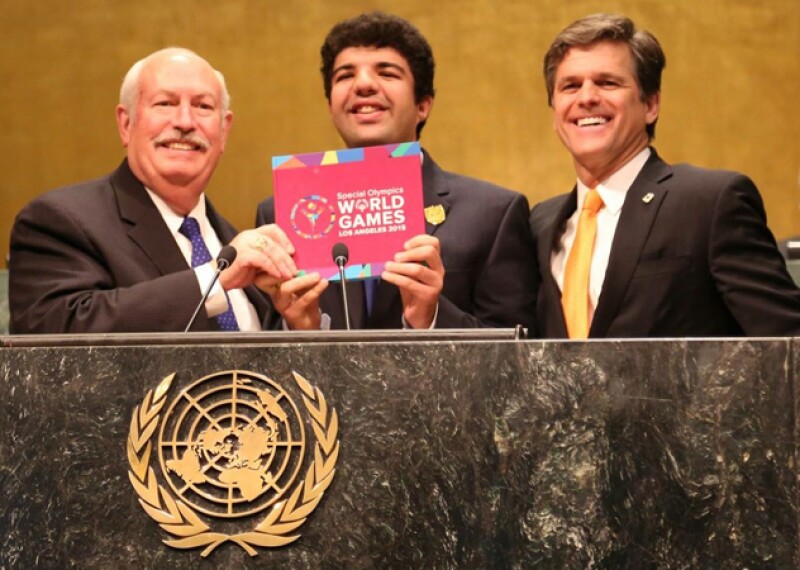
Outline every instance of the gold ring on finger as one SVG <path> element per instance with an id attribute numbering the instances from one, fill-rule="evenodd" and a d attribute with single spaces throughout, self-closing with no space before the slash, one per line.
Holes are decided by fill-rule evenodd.
<path id="1" fill-rule="evenodd" d="M 258 236 L 255 241 L 254 248 L 259 251 L 264 252 L 270 244 L 269 239 L 263 236 Z"/>

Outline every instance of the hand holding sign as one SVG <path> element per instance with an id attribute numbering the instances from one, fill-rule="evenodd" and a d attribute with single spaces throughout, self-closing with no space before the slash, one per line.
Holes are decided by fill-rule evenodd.
<path id="1" fill-rule="evenodd" d="M 295 247 L 294 261 L 299 269 L 308 272 L 320 272 L 323 277 L 333 280 L 338 279 L 337 267 L 331 263 L 330 252 L 334 243 L 344 242 L 351 253 L 346 275 L 348 279 L 362 279 L 377 275 L 396 252 L 403 250 L 405 242 L 424 231 L 421 167 L 421 155 L 418 142 L 401 144 L 277 157 L 273 158 L 276 222 L 284 231 Z"/>

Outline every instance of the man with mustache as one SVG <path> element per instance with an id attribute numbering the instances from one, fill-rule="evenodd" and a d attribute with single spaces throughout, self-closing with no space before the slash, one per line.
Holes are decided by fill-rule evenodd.
<path id="1" fill-rule="evenodd" d="M 387 265 L 379 280 L 348 283 L 352 327 L 365 329 L 502 327 L 533 326 L 535 288 L 532 245 L 527 225 L 528 208 L 525 196 L 487 183 L 442 170 L 428 153 L 424 152 L 422 171 L 424 205 L 437 215 L 426 216 L 426 233 L 412 237 Z M 348 148 L 416 141 L 431 112 L 434 99 L 434 59 L 429 43 L 413 25 L 397 16 L 376 12 L 346 20 L 333 27 L 321 48 L 324 89 L 334 125 Z M 293 329 L 320 328 L 329 316 L 331 328 L 345 328 L 340 282 L 329 284 L 316 273 L 293 279 L 263 283 L 286 326 Z M 284 234 L 272 253 L 280 264 L 292 265 L 292 245 Z M 260 204 L 256 220 L 258 224 L 274 223 L 274 205 L 271 198 Z"/>
<path id="2" fill-rule="evenodd" d="M 667 164 L 650 145 L 660 111 L 661 75 L 666 58 L 656 38 L 624 16 L 600 14 L 578 20 L 562 31 L 553 42 L 544 59 L 544 74 L 556 133 L 572 156 L 578 179 L 573 192 L 553 198 L 533 207 L 530 220 L 541 278 L 537 306 L 538 333 L 547 338 L 794 336 L 800 335 L 800 292 L 790 278 L 767 223 L 762 200 L 752 180 L 738 173 Z"/>
<path id="3" fill-rule="evenodd" d="M 114 172 L 102 178 L 53 191 L 34 199 L 17 216 L 11 234 L 9 292 L 12 333 L 74 333 L 183 331 L 214 272 L 214 259 L 224 244 L 231 243 L 239 252 L 233 264 L 221 274 L 220 281 L 191 330 L 259 330 L 267 309 L 267 300 L 252 284 L 256 276 L 269 272 L 283 275 L 264 254 L 265 230 L 251 230 L 239 234 L 217 213 L 203 192 L 223 152 L 233 118 L 223 76 L 195 53 L 181 48 L 169 48 L 152 54 L 133 65 L 123 81 L 116 115 L 119 134 L 128 156 Z"/>

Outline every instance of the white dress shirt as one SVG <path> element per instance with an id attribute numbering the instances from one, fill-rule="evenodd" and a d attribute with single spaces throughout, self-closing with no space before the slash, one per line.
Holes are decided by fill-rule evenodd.
<path id="1" fill-rule="evenodd" d="M 177 214 L 154 192 L 147 188 L 147 192 L 153 201 L 180 249 L 187 263 L 191 268 L 192 248 L 191 240 L 178 231 L 185 217 Z M 231 289 L 227 293 L 240 330 L 245 331 L 260 331 L 261 327 L 257 312 L 242 289 Z M 206 215 L 205 195 L 201 195 L 197 205 L 187 216 L 197 219 L 203 239 L 213 259 L 217 257 L 222 247 L 221 243 Z M 211 317 L 219 315 L 228 309 L 228 303 L 221 287 L 217 281 L 205 305 L 206 312 Z M 211 263 L 206 263 L 193 269 L 197 277 L 200 291 L 204 292 L 213 278 L 215 270 Z"/>
<path id="2" fill-rule="evenodd" d="M 602 289 L 607 268 L 612 244 L 626 194 L 651 154 L 649 147 L 647 147 L 607 179 L 601 182 L 596 188 L 604 204 L 597 214 L 597 230 L 593 252 L 589 278 L 590 322 L 593 317 Z M 554 251 L 551 258 L 551 270 L 559 288 L 563 292 L 565 265 L 574 242 L 581 210 L 589 188 L 578 179 L 577 184 L 577 209 L 567 221 L 566 228 L 560 239 L 560 247 L 558 251 Z"/>

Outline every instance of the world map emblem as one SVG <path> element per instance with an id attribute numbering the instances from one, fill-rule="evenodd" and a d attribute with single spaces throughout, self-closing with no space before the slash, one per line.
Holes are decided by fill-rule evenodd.
<path id="1" fill-rule="evenodd" d="M 301 465 L 305 442 L 302 420 L 294 403 L 279 385 L 266 377 L 239 372 L 231 375 L 216 375 L 199 380 L 181 392 L 166 412 L 158 440 L 160 460 L 164 475 L 172 490 L 194 509 L 207 514 L 224 517 L 234 517 L 258 512 L 274 503 L 295 480 Z"/>
<path id="2" fill-rule="evenodd" d="M 292 208 L 290 215 L 292 227 L 296 234 L 306 239 L 319 239 L 328 234 L 334 226 L 336 219 L 336 213 L 325 197 L 318 195 L 308 195 L 298 200 Z"/>
<path id="3" fill-rule="evenodd" d="M 292 372 L 294 383 L 301 391 L 302 409 L 282 385 L 267 376 L 251 372 L 234 370 L 211 374 L 190 384 L 167 405 L 167 395 L 175 375 L 165 377 L 155 390 L 148 391 L 141 405 L 134 411 L 128 441 L 129 477 L 145 511 L 172 537 L 163 541 L 169 546 L 180 549 L 206 547 L 201 556 L 207 556 L 222 543 L 232 541 L 252 555 L 258 554 L 254 547 L 277 547 L 291 543 L 301 537 L 296 532 L 317 505 L 333 479 L 338 453 L 338 418 L 334 409 L 329 409 L 322 393 L 300 374 Z M 231 532 L 231 523 L 213 528 L 214 520 L 254 519 L 260 519 L 252 530 Z M 307 421 L 316 437 L 312 453 L 307 453 Z M 160 478 L 151 464 L 154 454 L 160 466 Z"/>

